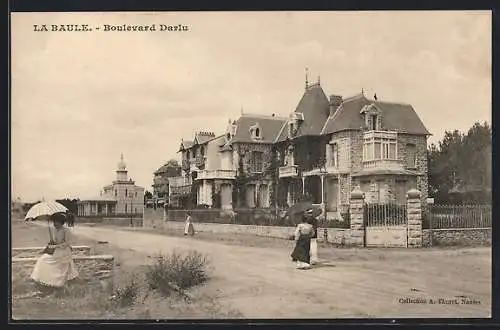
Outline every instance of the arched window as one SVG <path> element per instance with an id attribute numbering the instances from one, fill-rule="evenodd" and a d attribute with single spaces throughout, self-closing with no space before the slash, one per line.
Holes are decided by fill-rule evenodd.
<path id="1" fill-rule="evenodd" d="M 255 137 L 258 138 L 260 137 L 260 129 L 259 128 L 255 128 Z"/>
<path id="2" fill-rule="evenodd" d="M 205 152 L 205 150 L 204 146 L 201 146 L 200 148 L 200 152 L 201 156 L 204 156 Z"/>
<path id="3" fill-rule="evenodd" d="M 115 196 L 117 196 L 117 189 L 115 189 L 114 194 L 115 192 Z"/>
<path id="4" fill-rule="evenodd" d="M 128 191 L 129 190 L 125 189 L 125 197 L 128 197 Z"/>

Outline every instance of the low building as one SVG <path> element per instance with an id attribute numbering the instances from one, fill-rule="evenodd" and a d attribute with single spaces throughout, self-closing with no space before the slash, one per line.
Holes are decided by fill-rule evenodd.
<path id="1" fill-rule="evenodd" d="M 136 185 L 132 178 L 128 178 L 128 172 L 122 154 L 116 173 L 116 178 L 111 184 L 104 187 L 99 196 L 95 197 L 82 199 L 78 203 L 78 216 L 112 216 L 114 217 L 122 216 L 142 218 L 144 211 L 144 188 Z"/>

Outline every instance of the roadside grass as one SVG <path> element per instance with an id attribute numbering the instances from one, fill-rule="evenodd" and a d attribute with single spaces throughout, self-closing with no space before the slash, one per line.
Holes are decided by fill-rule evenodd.
<path id="1" fill-rule="evenodd" d="M 135 319 L 204 318 L 228 318 L 242 317 L 240 312 L 220 303 L 213 297 L 204 293 L 204 286 L 211 278 L 212 267 L 208 258 L 198 251 L 191 251 L 186 254 L 181 254 L 175 251 L 164 255 L 158 254 L 156 258 L 147 258 L 137 252 L 117 248 L 113 246 L 80 238 L 75 236 L 75 244 L 91 245 L 94 253 L 114 255 L 116 259 L 113 283 L 103 286 L 98 282 L 90 284 L 77 279 L 70 282 L 64 290 L 59 290 L 43 296 L 37 295 L 37 286 L 29 278 L 29 270 L 22 274 L 12 274 L 12 319 L 17 320 L 40 320 L 55 319 L 62 320 L 91 319 Z M 45 233 L 45 228 L 21 224 L 13 226 L 13 246 L 37 246 Z M 33 236 L 35 240 L 30 240 L 28 236 Z"/>

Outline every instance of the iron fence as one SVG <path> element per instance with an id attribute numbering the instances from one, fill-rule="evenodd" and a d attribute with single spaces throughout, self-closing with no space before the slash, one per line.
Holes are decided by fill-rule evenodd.
<path id="1" fill-rule="evenodd" d="M 364 217 L 365 225 L 369 227 L 372 226 L 399 226 L 407 224 L 407 208 L 406 204 L 386 203 L 375 204 L 373 203 L 368 203 L 364 205 Z"/>
<path id="2" fill-rule="evenodd" d="M 461 229 L 488 228 L 492 227 L 492 220 L 491 205 L 428 205 L 428 212 L 424 213 L 423 222 L 423 229 Z"/>

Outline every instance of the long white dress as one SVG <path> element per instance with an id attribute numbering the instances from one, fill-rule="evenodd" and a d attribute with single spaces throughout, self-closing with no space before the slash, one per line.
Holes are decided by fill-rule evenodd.
<path id="1" fill-rule="evenodd" d="M 192 219 L 191 216 L 187 216 L 186 223 L 185 221 L 184 235 L 194 235 L 194 227 L 192 223 Z"/>
<path id="2" fill-rule="evenodd" d="M 63 227 L 59 229 L 51 229 L 53 238 L 57 245 L 53 255 L 43 254 L 37 261 L 31 276 L 32 279 L 37 282 L 52 287 L 63 287 L 66 283 L 68 281 L 78 277 L 78 272 L 75 264 L 72 258 L 71 241 L 70 231 L 66 228 Z"/>

